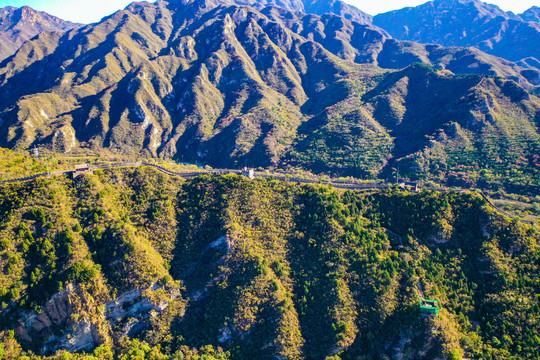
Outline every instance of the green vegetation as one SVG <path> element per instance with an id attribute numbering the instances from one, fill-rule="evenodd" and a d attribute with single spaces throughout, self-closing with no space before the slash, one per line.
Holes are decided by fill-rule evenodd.
<path id="1" fill-rule="evenodd" d="M 394 186 L 382 191 L 343 191 L 324 185 L 305 185 L 231 175 L 199 177 L 183 181 L 145 167 L 98 170 L 73 179 L 62 175 L 0 186 L 0 359 L 164 359 L 222 360 L 227 359 L 433 359 L 538 359 L 540 355 L 540 235 L 534 227 L 496 212 L 477 192 L 405 192 Z M 72 169 L 75 163 L 103 164 L 145 159 L 171 159 L 220 167 L 253 166 L 292 174 L 349 177 L 356 181 L 397 178 L 464 188 L 485 188 L 500 206 L 527 218 L 538 216 L 540 177 L 540 99 L 529 92 L 536 72 L 530 69 L 527 80 L 519 67 L 471 50 L 442 48 L 390 40 L 375 28 L 361 27 L 334 16 L 315 17 L 268 9 L 264 10 L 197 2 L 135 3 L 98 23 L 67 33 L 43 33 L 27 43 L 0 68 L 0 145 L 17 151 L 0 149 L 0 181 L 49 171 Z M 419 299 L 435 299 L 440 307 L 436 317 L 422 316 Z M 42 156 L 40 161 L 27 157 L 23 151 L 39 145 Z M 192 171 L 196 166 L 160 163 L 176 171 Z"/>
<path id="2" fill-rule="evenodd" d="M 52 161 L 50 156 L 43 160 L 38 160 L 30 157 L 26 154 L 12 151 L 8 149 L 0 148 L 0 181 L 4 180 L 20 178 L 40 173 L 47 173 L 47 171 L 53 171 L 61 169 L 65 169 L 65 167 L 59 166 L 58 162 Z"/>
<path id="3" fill-rule="evenodd" d="M 531 93 L 540 73 L 470 49 L 450 48 L 392 40 L 375 27 L 364 27 L 333 15 L 318 16 L 236 6 L 216 7 L 219 2 L 204 0 L 204 10 L 200 1 L 178 4 L 137 3 L 89 27 L 65 34 L 41 35 L 26 44 L 0 68 L 0 122 L 0 146 L 13 149 L 28 149 L 37 145 L 55 154 L 82 154 L 123 158 L 157 158 L 208 165 L 217 168 L 240 168 L 246 165 L 257 168 L 307 171 L 330 176 L 359 178 L 364 180 L 401 178 L 467 188 L 474 187 L 530 195 L 540 186 L 540 135 L 539 131 L 540 99 Z"/>
<path id="4" fill-rule="evenodd" d="M 172 354 L 166 354 L 161 350 L 159 346 L 150 346 L 147 342 L 136 339 L 123 339 L 116 351 L 112 349 L 110 345 L 101 345 L 95 348 L 92 352 L 85 354 L 72 353 L 67 351 L 61 351 L 52 356 L 39 356 L 22 350 L 20 344 L 15 340 L 13 331 L 0 334 L 0 358 L 8 360 L 14 359 L 23 360 L 131 360 L 226 360 L 231 358 L 229 352 L 224 352 L 221 348 L 215 349 L 210 345 L 195 349 L 183 346 Z"/>
<path id="5" fill-rule="evenodd" d="M 53 152 L 45 147 L 38 147 L 40 160 L 38 160 L 33 150 L 28 151 L 0 148 L 0 181 L 7 180 L 24 178 L 33 175 L 51 173 L 58 171 L 72 171 L 79 164 L 88 164 L 91 166 L 98 166 L 125 163 L 144 162 L 157 165 L 169 170 L 177 172 L 185 172 L 202 171 L 200 166 L 189 164 L 176 163 L 169 160 L 163 160 L 151 158 L 144 159 L 139 156 L 118 154 L 106 150 L 102 150 L 98 152 L 88 149 L 78 149 L 68 154 L 61 154 Z"/>
<path id="6" fill-rule="evenodd" d="M 529 196 L 505 193 L 503 190 L 489 194 L 494 204 L 501 210 L 527 221 L 535 223 L 536 227 L 540 227 L 540 195 Z"/>
<path id="7" fill-rule="evenodd" d="M 278 356 L 290 359 L 376 359 L 385 357 L 424 358 L 534 359 L 539 356 L 540 235 L 535 229 L 492 211 L 479 195 L 471 193 L 402 192 L 393 187 L 381 192 L 342 191 L 322 185 L 289 184 L 269 179 L 250 180 L 236 175 L 198 177 L 185 181 L 145 168 L 100 170 L 73 180 L 57 177 L 0 186 L 0 298 L 1 306 L 0 327 L 4 358 L 55 359 L 269 359 Z M 420 298 L 436 299 L 441 307 L 437 317 L 421 317 L 418 302 Z"/>

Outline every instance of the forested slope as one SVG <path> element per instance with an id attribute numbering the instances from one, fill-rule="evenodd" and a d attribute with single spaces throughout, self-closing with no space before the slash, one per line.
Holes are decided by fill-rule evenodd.
<path id="1" fill-rule="evenodd" d="M 539 355 L 539 233 L 532 228 L 493 212 L 479 195 L 468 193 L 406 193 L 391 189 L 380 192 L 343 191 L 320 185 L 294 185 L 271 180 L 250 180 L 235 175 L 198 177 L 187 181 L 167 176 L 146 168 L 99 171 L 73 179 L 61 177 L 0 186 L 0 326 L 4 357 L 21 359 L 23 351 L 66 359 L 81 357 L 70 353 L 93 352 L 98 359 L 131 358 L 137 354 L 143 358 L 196 359 L 200 356 L 239 359 L 323 359 L 335 355 L 343 359 L 420 358 L 536 359 Z M 437 318 L 422 317 L 417 306 L 420 295 L 438 300 L 442 308 Z"/>

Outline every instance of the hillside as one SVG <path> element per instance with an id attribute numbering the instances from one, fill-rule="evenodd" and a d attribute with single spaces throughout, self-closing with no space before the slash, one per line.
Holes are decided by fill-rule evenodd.
<path id="1" fill-rule="evenodd" d="M 230 2 L 235 4 L 252 6 L 260 10 L 261 9 L 267 6 L 274 6 L 295 12 L 299 12 L 307 14 L 312 14 L 321 15 L 331 13 L 362 24 L 370 24 L 372 20 L 372 16 L 365 13 L 359 9 L 341 0 L 258 0 L 230 0 Z"/>
<path id="2" fill-rule="evenodd" d="M 177 358 L 232 359 L 326 359 L 393 358 L 411 359 L 510 358 L 535 359 L 538 355 L 539 234 L 532 228 L 492 212 L 479 195 L 467 193 L 403 193 L 392 189 L 378 193 L 343 191 L 327 187 L 287 184 L 272 180 L 250 180 L 235 175 L 195 178 L 185 182 L 144 168 L 100 171 L 71 180 L 62 176 L 0 187 L 0 292 L 0 351 L 8 358 L 22 358 L 21 350 L 58 357 L 64 350 L 93 352 L 98 359 L 128 359 L 136 355 L 159 359 Z M 420 316 L 418 301 L 420 295 L 438 300 L 441 308 L 437 318 Z M 74 359 L 65 353 L 60 359 Z"/>
<path id="3" fill-rule="evenodd" d="M 49 31 L 66 31 L 74 28 L 78 28 L 81 25 L 62 20 L 44 12 L 37 11 L 27 6 L 17 8 L 8 6 L 0 9 L 0 62 L 15 53 L 18 48 L 26 41 L 32 38 L 42 32 Z"/>
<path id="4" fill-rule="evenodd" d="M 66 33 L 43 33 L 27 43 L 0 70 L 0 95 L 4 100 L 0 107 L 0 146 L 10 148 L 46 147 L 60 153 L 87 148 L 99 152 L 102 148 L 125 155 L 168 158 L 220 167 L 294 167 L 341 176 L 393 178 L 393 168 L 400 167 L 401 173 L 411 178 L 441 181 L 456 178 L 455 185 L 512 186 L 524 192 L 539 185 L 538 163 L 540 100 L 515 82 L 532 89 L 540 80 L 539 74 L 474 50 L 423 45 L 392 40 L 373 26 L 360 24 L 334 15 L 304 15 L 273 7 L 258 10 L 243 6 L 213 6 L 201 0 L 189 4 L 177 2 L 136 3 L 96 24 Z M 414 129 L 413 141 L 409 143 L 408 129 Z M 466 148 L 465 157 L 455 150 Z"/>
<path id="5" fill-rule="evenodd" d="M 527 21 L 523 21 L 521 17 L 503 11 L 495 5 L 491 5 L 477 0 L 435 0 L 415 7 L 411 7 L 379 14 L 373 18 L 373 24 L 381 27 L 390 33 L 395 39 L 415 41 L 422 43 L 432 43 L 447 46 L 473 46 L 489 54 L 501 57 L 513 61 L 517 61 L 527 58 L 540 59 L 540 48 L 536 45 L 540 43 L 540 22 L 530 21 L 529 14 L 534 17 L 534 9 L 524 15 Z"/>
<path id="6" fill-rule="evenodd" d="M 538 111 L 539 102 L 537 98 L 528 94 L 511 82 L 474 76 L 455 77 L 435 72 L 424 66 L 410 66 L 402 71 L 387 74 L 369 91 L 352 96 L 325 110 L 299 128 L 300 141 L 291 152 L 292 164 L 308 164 L 313 170 L 336 172 L 347 171 L 356 177 L 368 177 L 380 171 L 395 171 L 398 166 L 401 176 L 417 179 L 430 178 L 448 182 L 454 185 L 468 187 L 474 184 L 484 187 L 496 179 L 503 179 L 513 166 L 521 162 L 525 177 L 520 180 L 514 177 L 514 185 L 527 183 L 536 188 L 539 184 L 534 178 L 539 170 L 537 164 L 538 134 L 534 124 L 525 120 Z M 341 82 L 340 87 L 352 86 L 353 80 Z M 522 104 L 514 107 L 510 98 L 514 100 L 521 98 Z M 388 159 L 389 163 L 381 170 L 380 165 Z M 527 115 L 527 107 L 533 111 Z M 395 177 L 395 173 L 387 176 Z"/>
<path id="7" fill-rule="evenodd" d="M 361 64 L 375 64 L 384 69 L 401 69 L 417 62 L 447 70 L 456 74 L 481 74 L 502 77 L 512 79 L 525 88 L 532 91 L 540 89 L 540 70 L 534 68 L 535 64 L 532 58 L 524 60 L 520 65 L 482 52 L 474 48 L 452 47 L 446 47 L 435 45 L 425 45 L 408 41 L 401 41 L 393 39 L 382 29 L 372 25 L 354 22 L 332 14 L 320 16 L 291 13 L 272 6 L 261 10 L 268 18 L 281 24 L 305 38 L 313 40 L 322 45 L 329 51 L 341 58 Z"/>
<path id="8" fill-rule="evenodd" d="M 540 22 L 540 7 L 538 6 L 533 6 L 527 10 L 519 15 L 523 20 L 527 21 L 531 21 Z"/>

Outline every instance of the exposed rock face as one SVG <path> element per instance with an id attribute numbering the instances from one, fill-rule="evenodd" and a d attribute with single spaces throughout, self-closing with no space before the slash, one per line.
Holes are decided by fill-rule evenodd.
<path id="1" fill-rule="evenodd" d="M 208 246 L 207 250 L 211 249 L 218 250 L 223 250 L 227 256 L 229 254 L 231 246 L 230 239 L 225 235 L 223 235 L 213 242 Z"/>
<path id="2" fill-rule="evenodd" d="M 69 284 L 64 290 L 52 296 L 50 300 L 42 307 L 43 311 L 39 314 L 34 312 L 27 317 L 16 329 L 18 335 L 26 341 L 31 342 L 34 334 L 40 332 L 48 332 L 52 327 L 65 326 L 74 310 L 69 298 L 77 291 L 75 285 Z"/>
<path id="3" fill-rule="evenodd" d="M 92 350 L 98 344 L 96 337 L 96 327 L 90 323 L 88 319 L 85 319 L 77 323 L 72 326 L 70 331 L 62 337 L 58 338 L 54 336 L 50 338 L 45 346 L 44 353 L 51 351 L 52 352 L 59 349 L 64 349 L 71 352 L 84 351 Z"/>
<path id="4" fill-rule="evenodd" d="M 103 342 L 104 337 L 103 328 L 98 320 L 85 317 L 78 319 L 78 310 L 74 304 L 74 298 L 82 296 L 80 287 L 69 283 L 64 290 L 52 296 L 50 300 L 43 306 L 40 314 L 33 312 L 25 318 L 23 322 L 16 328 L 16 332 L 19 337 L 30 343 L 37 338 L 46 338 L 41 352 L 45 354 L 52 353 L 60 349 L 65 349 L 72 352 L 91 350 Z M 106 311 L 98 314 L 97 318 L 106 323 L 105 331 L 118 330 L 124 335 L 133 336 L 145 328 L 149 323 L 149 319 L 164 311 L 169 306 L 170 302 L 180 297 L 180 291 L 176 289 L 166 289 L 154 285 L 148 290 L 135 290 L 122 294 L 115 299 L 105 305 Z M 155 296 L 157 292 L 161 292 L 160 296 Z M 95 307 L 95 312 L 100 307 Z"/>
<path id="5" fill-rule="evenodd" d="M 37 11 L 27 6 L 17 8 L 8 6 L 0 9 L 0 61 L 12 55 L 24 42 L 45 31 L 65 31 L 82 26 L 79 24 L 69 22 L 43 12 Z"/>
<path id="6" fill-rule="evenodd" d="M 154 302 L 146 296 L 164 289 L 155 285 L 146 291 L 140 290 L 135 290 L 122 294 L 113 301 L 106 304 L 106 317 L 111 326 L 119 328 L 123 335 L 132 336 L 137 333 L 148 325 L 148 320 L 162 312 L 169 306 L 170 302 L 180 297 L 180 291 L 176 289 L 170 289 L 158 301 Z"/>
<path id="7" fill-rule="evenodd" d="M 68 284 L 64 290 L 52 296 L 50 300 L 42 307 L 42 313 L 33 312 L 16 328 L 16 332 L 19 337 L 30 343 L 37 338 L 45 338 L 44 346 L 41 350 L 42 353 L 51 353 L 59 349 L 65 349 L 69 351 L 75 351 L 90 350 L 101 343 L 104 335 L 99 333 L 99 323 L 86 318 L 76 321 L 78 310 L 75 304 L 78 303 L 77 298 L 84 297 L 78 285 Z M 98 317 L 104 318 L 102 313 Z M 56 335 L 59 331 L 62 335 Z"/>

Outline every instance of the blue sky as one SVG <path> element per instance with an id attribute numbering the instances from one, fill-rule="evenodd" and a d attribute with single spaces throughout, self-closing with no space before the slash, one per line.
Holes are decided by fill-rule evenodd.
<path id="1" fill-rule="evenodd" d="M 125 8 L 133 0 L 0 0 L 0 7 L 8 6 L 14 6 L 18 7 L 26 5 L 38 10 L 45 11 L 66 20 L 84 23 L 95 22 L 119 9 Z M 410 6 L 415 6 L 426 2 L 426 0 L 350 0 L 344 0 L 347 2 L 354 5 L 367 13 L 374 15 L 378 13 Z M 520 13 L 534 5 L 539 5 L 539 0 L 491 0 L 487 2 L 497 5 L 506 11 L 512 11 L 516 13 Z"/>

